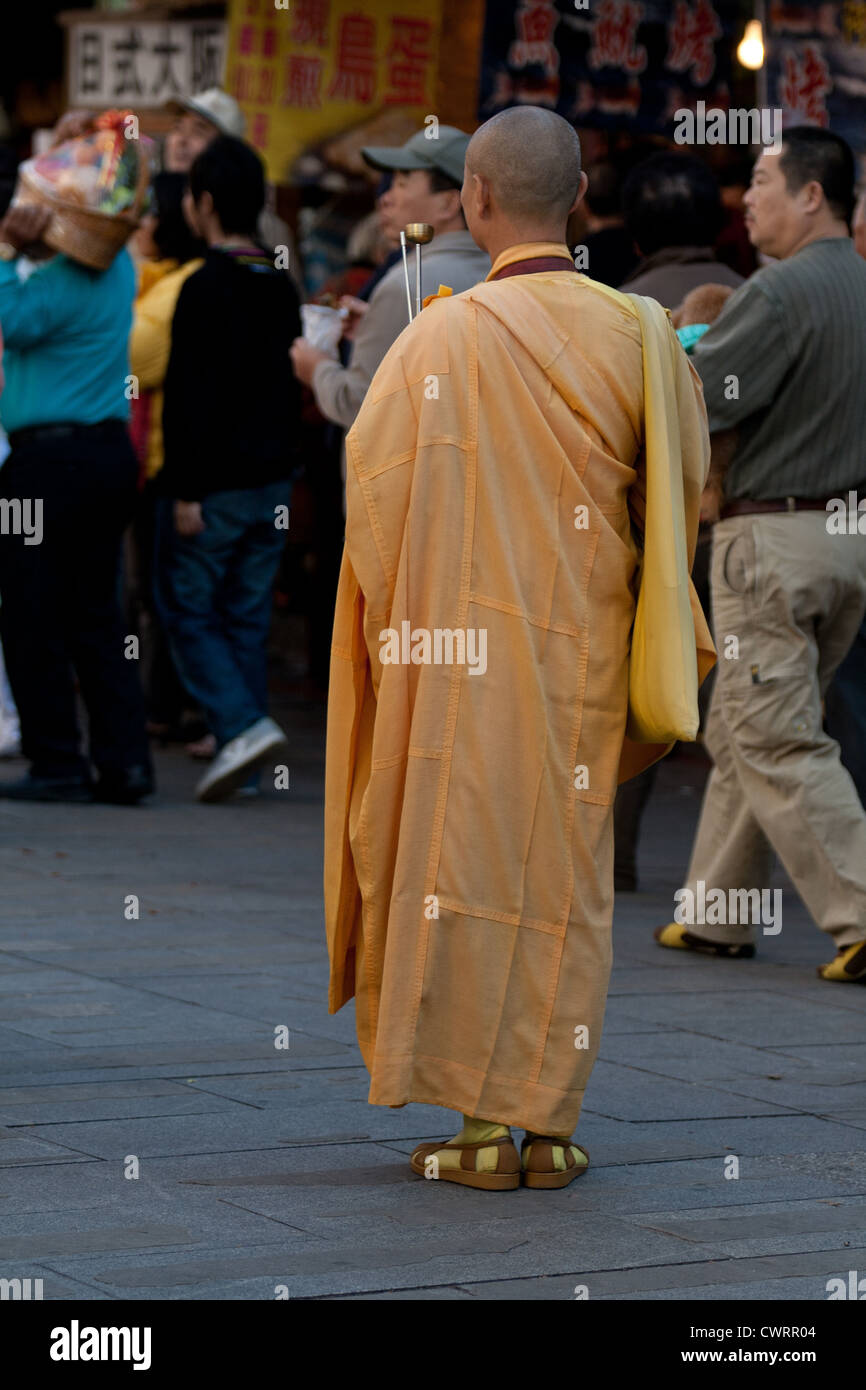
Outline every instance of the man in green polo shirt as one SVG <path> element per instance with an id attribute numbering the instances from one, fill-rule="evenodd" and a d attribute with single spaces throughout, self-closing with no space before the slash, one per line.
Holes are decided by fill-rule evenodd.
<path id="1" fill-rule="evenodd" d="M 848 144 L 828 131 L 812 127 L 786 130 L 780 152 L 764 149 L 745 200 L 748 233 L 756 248 L 775 259 L 737 290 L 696 348 L 692 359 L 702 379 L 711 435 L 736 429 L 737 443 L 724 482 L 724 501 L 713 535 L 711 593 L 719 666 L 705 740 L 714 760 L 684 889 L 677 896 L 677 919 L 655 933 L 660 945 L 739 957 L 754 955 L 756 890 L 767 889 L 777 854 L 815 922 L 833 939 L 837 956 L 818 970 L 822 979 L 844 982 L 866 978 L 866 816 L 837 744 L 823 729 L 822 698 L 858 632 L 866 607 L 866 514 L 849 500 L 866 497 L 866 263 L 857 255 L 849 231 L 854 199 L 854 159 Z M 764 933 L 776 935 L 782 923 L 764 920 Z M 702 914 L 688 911 L 698 901 L 708 905 Z"/>

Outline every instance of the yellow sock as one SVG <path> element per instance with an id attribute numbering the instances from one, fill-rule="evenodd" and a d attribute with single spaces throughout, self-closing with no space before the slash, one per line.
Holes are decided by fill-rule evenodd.
<path id="1" fill-rule="evenodd" d="M 552 1148 L 552 1155 L 555 1171 L 565 1171 L 568 1166 L 565 1155 L 565 1149 L 570 1147 L 576 1166 L 586 1166 L 587 1160 L 586 1155 L 575 1145 L 570 1143 L 567 1138 L 562 1138 L 562 1146 L 554 1144 Z M 525 1169 L 531 1152 L 531 1140 L 542 1136 L 527 1133 L 530 1143 L 526 1145 L 523 1151 L 523 1165 Z M 548 1136 L 553 1139 L 559 1136 Z"/>
<path id="2" fill-rule="evenodd" d="M 491 1121 L 464 1115 L 464 1126 L 451 1142 L 465 1144 L 507 1136 L 510 1132 L 508 1126 Z M 498 1146 L 492 1146 L 478 1151 L 476 1155 L 476 1172 L 495 1172 L 498 1161 Z M 441 1149 L 436 1151 L 439 1167 L 455 1169 L 461 1167 L 461 1156 L 458 1151 Z"/>

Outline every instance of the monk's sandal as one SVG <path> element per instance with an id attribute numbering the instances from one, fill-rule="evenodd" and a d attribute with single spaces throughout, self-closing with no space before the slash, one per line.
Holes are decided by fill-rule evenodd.
<path id="1" fill-rule="evenodd" d="M 451 1142 L 430 1142 L 419 1145 L 411 1154 L 410 1165 L 413 1172 L 425 1178 L 456 1183 L 485 1190 L 513 1190 L 520 1186 L 520 1159 L 510 1134 L 474 1143 L 458 1144 Z M 478 1171 L 476 1167 L 478 1151 L 497 1149 L 495 1170 L 491 1171 Z M 444 1150 L 460 1152 L 460 1165 L 457 1169 L 439 1165 L 437 1154 Z"/>
<path id="2" fill-rule="evenodd" d="M 553 1136 L 543 1136 L 527 1133 L 521 1147 L 522 1180 L 525 1187 L 546 1189 L 563 1187 L 586 1172 L 589 1165 L 589 1152 L 572 1140 Z M 560 1148 L 563 1152 L 566 1164 L 565 1170 L 557 1170 L 554 1160 L 553 1148 Z M 572 1152 L 573 1147 L 585 1156 L 585 1163 L 577 1163 Z"/>
<path id="3" fill-rule="evenodd" d="M 753 944 L 734 945 L 721 943 L 715 943 L 696 936 L 686 930 L 683 925 L 673 922 L 655 929 L 653 936 L 660 946 L 677 949 L 690 950 L 722 958 L 737 959 L 754 958 L 755 948 Z"/>
<path id="4" fill-rule="evenodd" d="M 817 972 L 819 977 L 826 980 L 841 982 L 866 981 L 866 941 L 861 941 L 840 949 L 832 962 L 818 968 Z"/>

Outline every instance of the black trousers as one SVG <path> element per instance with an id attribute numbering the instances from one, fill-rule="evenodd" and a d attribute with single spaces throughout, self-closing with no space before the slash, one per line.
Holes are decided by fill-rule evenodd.
<path id="1" fill-rule="evenodd" d="M 135 506 L 138 465 L 125 425 L 117 420 L 64 433 L 26 432 L 12 438 L 12 450 L 0 472 L 0 495 L 7 500 L 0 542 L 0 626 L 8 675 L 20 716 L 23 752 L 31 760 L 34 776 L 89 775 L 88 758 L 83 754 L 76 705 L 75 676 L 88 714 L 90 760 L 100 772 L 110 775 L 150 764 L 137 659 L 127 659 L 126 629 L 121 616 L 119 588 L 121 540 Z M 30 517 L 31 535 L 14 534 L 15 499 L 20 500 L 23 518 Z M 35 540 L 41 507 L 41 539 Z"/>
<path id="2" fill-rule="evenodd" d="M 167 635 L 154 601 L 156 550 L 156 513 L 159 497 L 155 480 L 150 480 L 138 495 L 134 517 L 127 537 L 125 610 L 130 632 L 138 632 L 141 642 L 141 675 L 147 716 L 152 722 L 180 729 L 185 712 L 196 710 L 196 701 L 186 690 L 177 673 Z"/>

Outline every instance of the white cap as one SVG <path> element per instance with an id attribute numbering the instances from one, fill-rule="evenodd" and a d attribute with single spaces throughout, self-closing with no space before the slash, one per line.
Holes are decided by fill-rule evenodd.
<path id="1" fill-rule="evenodd" d="M 170 109 L 190 111 L 206 120 L 216 127 L 222 134 L 243 139 L 245 131 L 245 117 L 238 103 L 227 93 L 219 87 L 212 87 L 191 97 L 181 97 L 172 99 L 167 105 Z"/>

